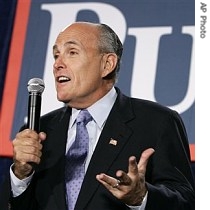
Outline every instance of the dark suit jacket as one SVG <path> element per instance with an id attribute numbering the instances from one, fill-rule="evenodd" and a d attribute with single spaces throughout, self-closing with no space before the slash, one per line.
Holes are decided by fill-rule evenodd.
<path id="1" fill-rule="evenodd" d="M 118 91 L 118 96 L 109 116 L 102 132 L 85 176 L 84 181 L 75 208 L 77 210 L 124 210 L 129 209 L 125 204 L 118 200 L 95 179 L 96 175 L 103 172 L 115 177 L 116 170 L 121 169 L 127 171 L 128 165 L 128 158 L 132 155 L 136 156 L 138 160 L 142 151 L 150 147 L 155 149 L 154 155 L 150 158 L 147 168 L 146 179 L 148 190 L 148 197 L 146 210 L 194 210 L 194 180 L 191 172 L 189 150 L 185 128 L 178 114 L 171 110 L 155 103 L 143 100 L 130 98 L 123 95 Z M 61 108 L 46 115 L 41 118 L 41 131 L 47 132 L 47 138 L 43 144 L 43 154 L 41 164 L 36 167 L 36 172 L 33 177 L 32 182 L 24 193 L 16 198 L 11 198 L 10 203 L 14 210 L 67 210 L 65 200 L 65 185 L 64 178 L 65 156 L 65 151 L 69 119 L 71 112 L 71 108 Z M 117 146 L 109 144 L 111 138 L 117 140 Z"/>

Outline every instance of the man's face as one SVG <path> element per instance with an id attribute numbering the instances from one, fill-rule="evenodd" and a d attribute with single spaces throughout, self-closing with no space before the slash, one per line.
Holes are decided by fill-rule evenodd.
<path id="1" fill-rule="evenodd" d="M 101 97 L 105 84 L 103 78 L 105 75 L 104 71 L 105 67 L 105 61 L 104 54 L 100 53 L 98 47 L 97 40 L 98 42 L 99 31 L 95 26 L 81 23 L 77 23 L 70 26 L 60 33 L 57 39 L 53 48 L 53 52 L 55 60 L 53 67 L 54 74 L 58 100 L 67 103 L 71 106 L 77 108 L 85 108 L 93 103 Z"/>

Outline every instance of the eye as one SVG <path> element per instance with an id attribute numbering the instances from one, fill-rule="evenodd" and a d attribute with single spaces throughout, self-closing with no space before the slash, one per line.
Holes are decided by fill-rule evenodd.
<path id="1" fill-rule="evenodd" d="M 53 51 L 53 56 L 55 61 L 57 58 L 58 58 L 60 53 L 56 50 L 57 51 Z"/>
<path id="2" fill-rule="evenodd" d="M 70 50 L 69 53 L 72 57 L 73 56 L 77 54 L 79 54 L 74 50 Z"/>
<path id="3" fill-rule="evenodd" d="M 59 55 L 57 54 L 54 54 L 53 56 L 55 61 L 57 59 Z"/>

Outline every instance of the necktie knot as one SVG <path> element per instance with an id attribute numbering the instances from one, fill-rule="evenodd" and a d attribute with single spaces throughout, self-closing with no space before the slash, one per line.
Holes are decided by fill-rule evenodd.
<path id="1" fill-rule="evenodd" d="M 92 117 L 89 112 L 85 109 L 83 109 L 83 111 L 82 109 L 77 117 L 76 122 L 77 123 L 83 122 L 85 125 L 92 120 Z"/>

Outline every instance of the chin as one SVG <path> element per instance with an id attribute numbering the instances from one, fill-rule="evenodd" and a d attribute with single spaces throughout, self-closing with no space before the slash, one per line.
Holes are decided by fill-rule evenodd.
<path id="1" fill-rule="evenodd" d="M 66 103 L 70 103 L 68 102 L 70 101 L 62 97 L 57 96 L 57 100 L 66 104 Z"/>

